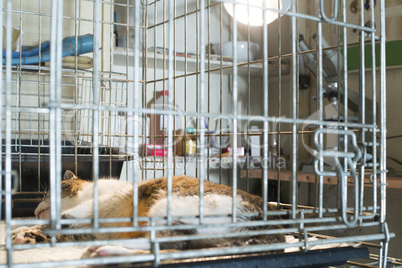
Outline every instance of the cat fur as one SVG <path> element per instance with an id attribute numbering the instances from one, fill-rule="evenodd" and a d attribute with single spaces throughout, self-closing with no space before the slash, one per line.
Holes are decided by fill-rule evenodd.
<path id="1" fill-rule="evenodd" d="M 198 234 L 217 234 L 262 229 L 278 228 L 278 226 L 246 227 L 226 227 L 221 224 L 232 223 L 232 188 L 225 185 L 204 181 L 204 213 L 205 217 L 203 224 L 213 224 L 219 227 L 160 231 L 156 233 L 158 237 Z M 61 184 L 61 218 L 68 219 L 84 219 L 93 218 L 93 195 L 94 183 L 80 179 L 70 171 L 66 171 Z M 103 178 L 98 180 L 99 218 L 133 218 L 133 184 L 111 178 Z M 199 224 L 199 204 L 199 180 L 186 176 L 173 176 L 172 181 L 172 199 L 171 208 L 172 216 L 195 216 L 174 221 L 174 225 L 191 224 Z M 140 182 L 138 186 L 138 217 L 167 217 L 167 177 Z M 209 239 L 161 243 L 161 249 L 174 250 L 220 247 L 243 246 L 253 244 L 266 244 L 284 242 L 285 238 L 283 234 L 271 234 L 254 237 L 239 237 L 220 239 Z M 257 216 L 247 217 L 239 217 L 236 221 L 241 222 L 260 220 L 263 206 L 263 199 L 259 197 L 237 189 L 236 208 L 237 213 L 258 213 Z M 121 232 L 66 235 L 56 235 L 56 241 L 76 241 L 107 240 L 137 238 L 149 238 L 149 232 L 143 232 Z M 17 244 L 31 244 L 50 241 L 50 235 L 46 235 L 44 231 L 50 227 L 46 225 L 38 225 L 33 227 L 22 227 L 15 229 L 12 233 L 12 243 Z M 134 254 L 150 248 L 149 244 L 135 245 L 92 247 L 87 250 L 83 257 L 93 257 L 109 255 L 121 255 Z M 35 210 L 35 216 L 39 219 L 50 219 L 50 194 L 47 194 Z M 100 223 L 100 227 L 131 227 L 133 222 L 115 222 L 113 223 Z M 72 224 L 63 228 L 92 228 L 89 224 Z M 139 221 L 138 226 L 149 226 L 149 221 Z M 167 222 L 159 221 L 155 225 L 162 225 Z M 269 209 L 274 211 L 275 207 L 269 204 Z M 279 217 L 272 217 L 268 219 L 276 219 Z M 216 215 L 227 215 L 227 217 L 218 216 Z"/>

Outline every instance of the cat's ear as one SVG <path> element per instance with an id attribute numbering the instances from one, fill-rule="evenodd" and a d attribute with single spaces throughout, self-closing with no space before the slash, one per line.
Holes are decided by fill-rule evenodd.
<path id="1" fill-rule="evenodd" d="M 66 170 L 63 177 L 63 180 L 66 180 L 77 179 L 77 177 L 72 171 L 68 170 Z"/>

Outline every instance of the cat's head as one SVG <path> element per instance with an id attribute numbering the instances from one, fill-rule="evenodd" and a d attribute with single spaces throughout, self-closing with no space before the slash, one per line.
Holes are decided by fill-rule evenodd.
<path id="1" fill-rule="evenodd" d="M 88 181 L 82 180 L 77 177 L 72 171 L 68 170 L 64 173 L 63 179 L 61 183 L 61 210 L 62 212 L 76 205 L 76 198 L 79 192 Z M 50 192 L 47 192 L 42 200 L 34 212 L 35 216 L 39 219 L 50 219 Z"/>

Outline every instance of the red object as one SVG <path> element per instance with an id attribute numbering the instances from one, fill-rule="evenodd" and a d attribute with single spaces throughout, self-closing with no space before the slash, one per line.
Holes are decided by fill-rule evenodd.
<path id="1" fill-rule="evenodd" d="M 145 149 L 145 154 L 148 156 L 158 156 L 156 157 L 168 156 L 168 149 L 163 149 L 161 145 L 147 144 L 142 147 L 143 152 Z"/>
<path id="2" fill-rule="evenodd" d="M 154 156 L 160 156 L 160 157 L 164 156 L 168 156 L 168 150 L 166 149 L 152 149 L 149 151 L 151 152 L 147 151 L 147 155 Z M 149 152 L 151 154 L 148 154 Z"/>

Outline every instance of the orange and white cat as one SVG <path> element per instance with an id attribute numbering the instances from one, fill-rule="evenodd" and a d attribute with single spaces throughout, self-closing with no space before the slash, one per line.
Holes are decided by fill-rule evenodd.
<path id="1" fill-rule="evenodd" d="M 82 180 L 77 177 L 70 171 L 66 171 L 62 182 L 61 199 L 61 217 L 69 219 L 82 219 L 93 218 L 93 182 Z M 133 218 L 133 184 L 112 178 L 98 179 L 99 218 Z M 231 222 L 232 204 L 232 187 L 204 181 L 204 216 L 204 224 L 212 224 L 216 226 Z M 160 178 L 139 183 L 138 190 L 138 217 L 167 217 L 167 178 Z M 172 216 L 199 216 L 199 180 L 186 176 L 177 176 L 172 179 L 172 201 L 171 210 Z M 256 237 L 239 237 L 220 239 L 207 239 L 164 243 L 160 245 L 161 249 L 187 249 L 274 243 L 286 241 L 283 234 L 269 234 Z M 56 241 L 78 241 L 122 239 L 128 238 L 149 237 L 149 232 L 116 232 L 112 233 L 100 233 L 61 235 L 56 236 Z M 50 241 L 50 236 L 42 232 L 50 227 L 46 225 L 38 225 L 33 227 L 22 227 L 15 229 L 12 233 L 13 244 L 24 244 Z M 150 244 L 112 246 L 90 247 L 83 257 L 91 257 L 134 254 L 140 251 L 150 249 Z M 217 234 L 244 231 L 257 228 L 255 227 L 222 227 L 204 228 L 162 231 L 158 232 L 156 236 L 172 236 L 194 234 Z M 263 206 L 263 198 L 238 190 L 237 192 L 236 205 L 237 213 L 261 213 Z M 37 219 L 50 219 L 50 195 L 48 194 L 38 206 L 34 212 Z M 192 224 L 198 224 L 199 220 L 197 217 L 187 217 L 174 222 L 175 225 Z M 132 222 L 117 222 L 112 223 L 101 223 L 99 227 L 127 227 L 132 226 Z M 240 222 L 260 220 L 261 216 L 257 216 L 237 218 Z M 62 228 L 90 228 L 91 225 L 78 224 L 65 226 Z M 150 222 L 142 221 L 139 226 L 147 226 Z M 274 227 L 264 226 L 257 229 L 269 229 Z M 275 209 L 272 205 L 268 209 Z"/>

